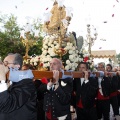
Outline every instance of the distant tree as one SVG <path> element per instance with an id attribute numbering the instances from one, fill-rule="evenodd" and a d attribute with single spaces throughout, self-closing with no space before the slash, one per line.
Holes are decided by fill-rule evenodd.
<path id="1" fill-rule="evenodd" d="M 42 39 L 43 41 L 42 32 L 43 34 L 42 30 L 42 26 L 41 21 L 38 17 L 37 19 L 34 19 L 31 25 L 32 25 L 32 29 L 33 28 L 31 32 L 32 38 L 32 39 L 36 39 L 35 36 L 36 38 L 34 30 L 35 31 L 39 31 L 38 34 L 37 41 L 35 45 L 31 47 L 29 51 L 29 55 L 34 55 L 32 54 L 40 55 L 42 52 L 41 48 L 42 50 Z"/>
<path id="2" fill-rule="evenodd" d="M 19 53 L 24 56 L 25 54 L 25 45 L 24 47 L 20 39 L 20 34 L 21 30 L 24 30 L 24 25 L 21 29 L 19 26 L 17 22 L 17 17 L 15 17 L 12 13 L 10 16 L 6 15 L 1 15 L 0 18 L 0 24 L 1 22 L 0 31 L 0 55 L 2 58 L 3 59 L 7 54 L 11 52 L 16 53 L 16 52 Z M 38 40 L 36 44 L 37 45 L 35 45 L 30 48 L 29 55 L 36 54 L 41 54 L 42 42 L 43 37 L 41 37 L 40 33 L 42 32 L 39 32 L 39 35 Z M 33 23 L 35 29 L 35 27 L 40 31 L 42 29 L 42 25 L 40 25 L 40 21 L 38 24 L 38 21 L 34 21 Z M 32 35 L 34 36 L 34 32 Z"/>
<path id="3" fill-rule="evenodd" d="M 20 38 L 20 29 L 22 29 L 18 26 L 17 21 L 17 17 L 13 17 L 15 16 L 12 14 L 10 16 L 6 15 L 1 15 L 0 17 L 0 21 L 2 24 L 0 34 L 0 55 L 3 59 L 8 53 L 13 52 L 13 53 L 17 52 L 21 53 L 23 55 L 25 51 L 25 49 L 21 43 Z"/>
<path id="4" fill-rule="evenodd" d="M 120 53 L 116 55 L 116 58 L 120 59 Z"/>

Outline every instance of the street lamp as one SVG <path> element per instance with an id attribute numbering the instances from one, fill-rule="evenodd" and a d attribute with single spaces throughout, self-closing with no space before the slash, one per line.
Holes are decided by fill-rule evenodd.
<path id="1" fill-rule="evenodd" d="M 118 64 L 120 68 L 120 58 L 117 58 Z"/>
<path id="2" fill-rule="evenodd" d="M 25 31 L 22 31 L 20 37 L 21 40 L 23 44 L 26 48 L 26 52 L 24 57 L 22 58 L 27 59 L 29 59 L 30 58 L 28 54 L 30 47 L 31 47 L 36 44 L 36 42 L 38 39 L 38 33 L 40 32 L 36 31 L 35 32 L 33 36 L 31 33 L 31 26 L 28 22 L 27 24 L 26 22 Z"/>
<path id="3" fill-rule="evenodd" d="M 97 38 L 98 32 L 97 34 L 96 28 L 93 28 L 93 33 L 90 25 L 91 24 L 87 24 L 87 36 L 86 34 L 87 40 L 85 40 L 86 43 L 88 47 L 88 51 L 91 56 L 91 48 L 94 44 L 94 43 Z"/>

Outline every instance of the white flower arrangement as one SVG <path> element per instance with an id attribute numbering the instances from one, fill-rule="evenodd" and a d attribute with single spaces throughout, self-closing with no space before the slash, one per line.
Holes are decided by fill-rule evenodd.
<path id="1" fill-rule="evenodd" d="M 32 57 L 30 61 L 30 65 L 31 64 L 35 66 L 38 66 L 38 62 L 39 64 L 42 63 L 43 67 L 48 68 L 49 68 L 50 64 L 50 60 L 51 62 L 52 58 L 57 57 L 59 57 L 55 52 L 54 50 L 59 48 L 59 45 L 57 41 L 56 40 L 57 36 L 55 35 L 52 36 L 48 35 L 47 37 L 46 35 L 43 41 L 43 43 L 42 54 L 40 56 Z M 66 71 L 70 70 L 75 71 L 77 69 L 79 61 L 80 62 L 86 62 L 90 63 L 92 62 L 92 58 L 90 58 L 90 56 L 86 51 L 82 52 L 82 53 L 78 51 L 76 46 L 73 45 L 73 43 L 67 42 L 67 43 L 65 47 L 64 49 L 63 47 L 63 52 L 64 50 L 68 52 L 63 56 L 62 57 L 63 62 L 64 66 L 64 68 Z"/>
<path id="2" fill-rule="evenodd" d="M 46 36 L 43 41 L 43 44 L 42 53 L 40 57 L 42 59 L 40 59 L 43 64 L 43 67 L 49 67 L 49 63 L 51 60 L 53 58 L 57 56 L 58 56 L 54 51 L 54 50 L 59 48 L 59 45 L 57 41 L 55 39 L 58 37 L 55 35 L 51 36 Z M 63 49 L 67 51 L 67 54 L 63 56 L 64 68 L 66 70 L 74 70 L 72 71 L 76 70 L 76 69 L 78 65 L 78 63 L 81 59 L 79 55 L 79 53 L 76 46 L 73 46 L 73 44 L 69 42 L 68 42 L 65 48 Z"/>
<path id="3" fill-rule="evenodd" d="M 66 48 L 62 48 L 62 49 L 68 52 L 63 56 L 62 55 L 62 59 L 64 67 L 64 68 L 66 71 L 70 70 L 75 71 L 77 69 L 79 61 L 80 62 L 85 62 L 89 63 L 89 65 L 91 70 L 93 69 L 93 65 L 91 64 L 93 59 L 92 58 L 88 53 L 88 52 L 85 51 L 81 52 L 78 51 L 76 46 L 73 45 L 73 43 L 67 42 L 66 46 L 64 47 Z M 43 39 L 43 43 L 42 54 L 38 56 L 36 56 L 31 58 L 30 61 L 24 61 L 24 62 L 32 64 L 34 66 L 38 67 L 39 64 L 41 66 L 42 63 L 42 67 L 47 68 L 51 67 L 50 66 L 50 62 L 52 59 L 52 58 L 56 57 L 60 58 L 59 57 L 55 52 L 54 50 L 59 48 L 59 45 L 57 41 L 56 42 L 56 37 L 58 37 L 54 35 L 52 36 L 45 36 L 44 41 Z"/>

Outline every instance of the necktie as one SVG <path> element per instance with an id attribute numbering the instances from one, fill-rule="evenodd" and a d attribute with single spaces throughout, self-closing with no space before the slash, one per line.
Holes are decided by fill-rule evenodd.
<path id="1" fill-rule="evenodd" d="M 84 79 L 82 86 L 83 88 L 85 85 L 85 81 Z"/>
<path id="2" fill-rule="evenodd" d="M 50 91 L 54 91 L 55 87 L 54 85 L 53 85 L 50 90 Z"/>

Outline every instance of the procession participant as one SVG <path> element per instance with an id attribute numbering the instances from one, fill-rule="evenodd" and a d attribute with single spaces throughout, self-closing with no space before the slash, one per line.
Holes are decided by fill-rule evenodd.
<path id="1" fill-rule="evenodd" d="M 98 77 L 98 83 L 99 87 L 98 91 L 97 98 L 96 102 L 97 110 L 98 119 L 102 119 L 102 116 L 104 120 L 110 120 L 110 113 L 109 115 L 110 109 L 110 101 L 109 97 L 110 93 L 110 80 L 107 76 L 105 72 L 105 64 L 101 62 L 102 63 L 98 63 L 98 65 L 97 69 L 100 73 L 100 77 Z"/>
<path id="2" fill-rule="evenodd" d="M 46 114 L 46 119 L 49 120 L 71 120 L 70 108 L 71 92 L 72 94 L 73 84 L 73 80 L 70 76 L 64 75 L 63 74 L 62 79 L 59 79 L 59 70 L 60 72 L 63 66 L 62 65 L 62 61 L 56 58 L 53 58 L 50 63 L 50 70 L 53 71 L 53 79 L 48 82 L 47 82 L 45 78 L 43 79 L 45 80 L 41 81 L 47 84 L 42 84 L 39 86 L 39 90 L 44 92 L 44 104 L 43 109 L 45 110 Z"/>
<path id="3" fill-rule="evenodd" d="M 117 71 L 118 75 L 118 89 L 117 93 L 118 103 L 119 109 L 120 107 L 120 71 Z M 119 69 L 118 68 L 118 70 L 119 70 Z"/>
<path id="4" fill-rule="evenodd" d="M 112 72 L 112 70 L 113 68 L 111 64 L 107 64 L 106 67 L 105 71 L 106 70 L 108 72 Z"/>
<path id="5" fill-rule="evenodd" d="M 7 89 L 8 87 L 6 79 L 6 75 L 8 71 L 8 68 L 3 65 L 2 61 L 0 61 L 0 92 L 1 92 Z"/>
<path id="6" fill-rule="evenodd" d="M 98 79 L 97 81 L 96 77 L 89 77 L 88 70 L 88 64 L 85 62 L 80 62 L 78 66 L 79 71 L 84 73 L 84 77 L 82 78 L 75 78 L 73 82 L 73 91 L 75 91 L 76 95 L 76 106 L 77 116 L 77 120 L 97 120 L 97 114 L 95 102 L 95 98 L 97 94 L 98 84 Z"/>
<path id="7" fill-rule="evenodd" d="M 113 112 L 116 119 L 117 120 L 119 120 L 120 119 L 119 114 L 118 98 L 117 98 L 118 84 L 118 75 L 117 77 L 115 73 L 114 72 L 112 76 L 108 76 L 110 80 L 110 103 L 112 106 Z M 113 72 L 112 69 L 112 65 L 111 64 L 107 64 L 106 66 L 106 70 L 108 73 L 109 75 L 109 72 Z"/>
<path id="8" fill-rule="evenodd" d="M 36 91 L 35 87 L 33 83 L 33 77 L 34 77 L 31 70 L 27 70 L 23 71 L 21 70 L 23 61 L 23 59 L 21 55 L 16 53 L 17 54 L 10 54 L 4 58 L 3 66 L 10 69 L 9 74 L 9 80 L 12 81 L 12 85 L 9 86 L 9 88 L 0 92 L 0 120 L 37 120 L 36 102 Z"/>
<path id="9" fill-rule="evenodd" d="M 43 109 L 44 95 L 44 93 L 43 92 L 39 90 L 39 86 L 42 84 L 42 80 L 41 79 L 39 80 L 40 79 L 35 79 L 34 82 L 37 92 L 37 120 L 45 120 L 45 111 Z"/>
<path id="10" fill-rule="evenodd" d="M 118 68 L 117 67 L 113 67 L 113 70 L 111 71 L 116 72 L 118 71 Z"/>

